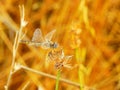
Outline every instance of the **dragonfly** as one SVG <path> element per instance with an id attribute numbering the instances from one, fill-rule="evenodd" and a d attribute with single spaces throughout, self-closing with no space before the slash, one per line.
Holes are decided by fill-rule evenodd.
<path id="1" fill-rule="evenodd" d="M 57 48 L 58 47 L 58 43 L 56 42 L 52 42 L 51 40 L 53 36 L 53 34 L 54 34 L 56 30 L 53 30 L 46 35 L 45 36 L 44 38 L 41 31 L 42 30 L 38 28 L 34 31 L 33 36 L 31 41 L 28 41 L 22 40 L 19 42 L 29 44 L 29 45 L 33 45 L 39 47 L 37 46 L 42 46 L 40 47 L 44 49 Z"/>

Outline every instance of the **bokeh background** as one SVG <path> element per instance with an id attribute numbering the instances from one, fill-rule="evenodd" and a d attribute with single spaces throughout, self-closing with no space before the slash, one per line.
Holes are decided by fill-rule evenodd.
<path id="1" fill-rule="evenodd" d="M 12 60 L 13 49 L 13 45 L 15 37 L 15 32 L 19 30 L 20 24 L 20 18 L 19 5 L 24 5 L 25 9 L 25 20 L 29 22 L 25 28 L 24 28 L 23 32 L 26 32 L 26 36 L 29 41 L 32 37 L 33 33 L 36 28 L 40 28 L 42 31 L 44 36 L 49 32 L 54 29 L 56 29 L 56 31 L 52 39 L 52 40 L 57 42 L 63 47 L 65 55 L 74 55 L 71 61 L 72 69 L 63 68 L 61 75 L 61 77 L 70 80 L 88 88 L 81 88 L 81 90 L 90 90 L 89 86 L 97 90 L 120 90 L 120 0 L 0 0 L 0 90 L 4 90 L 4 85 L 6 84 L 9 74 L 11 64 Z M 30 68 L 50 74 L 56 76 L 57 71 L 52 64 L 46 63 L 46 55 L 47 51 L 39 47 L 30 46 L 26 44 L 19 44 L 19 47 L 17 51 L 16 62 L 25 65 Z M 22 90 L 26 86 L 25 90 L 54 90 L 56 81 L 50 78 L 30 72 L 23 69 L 20 69 L 14 73 L 11 80 L 10 85 L 10 90 Z M 80 90 L 78 87 L 62 82 L 60 82 L 59 90 Z"/>

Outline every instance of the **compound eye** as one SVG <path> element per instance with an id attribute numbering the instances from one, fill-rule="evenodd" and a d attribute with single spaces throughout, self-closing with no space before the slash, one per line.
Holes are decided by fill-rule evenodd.
<path id="1" fill-rule="evenodd" d="M 54 46 L 56 49 L 58 45 L 57 44 L 56 42 L 54 45 Z"/>

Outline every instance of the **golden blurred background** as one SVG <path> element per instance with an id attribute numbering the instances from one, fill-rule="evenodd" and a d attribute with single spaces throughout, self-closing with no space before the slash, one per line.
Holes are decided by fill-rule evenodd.
<path id="1" fill-rule="evenodd" d="M 30 40 L 36 28 L 40 28 L 44 36 L 49 32 L 56 28 L 56 31 L 51 41 L 56 41 L 63 48 L 65 55 L 73 55 L 71 62 L 70 62 L 73 67 L 73 69 L 63 68 L 61 73 L 61 77 L 72 82 L 76 82 L 77 84 L 82 86 L 84 88 L 78 88 L 77 86 L 70 84 L 66 82 L 61 82 L 60 80 L 59 86 L 59 90 L 120 90 L 120 0 L 0 0 L 0 90 L 4 90 L 4 86 L 6 85 L 10 72 L 13 55 L 13 46 L 15 39 L 16 32 L 19 31 L 20 25 L 20 16 L 19 5 L 24 5 L 25 11 L 25 19 L 28 23 L 26 27 L 23 28 L 23 32 L 27 34 L 25 39 Z M 30 68 L 47 74 L 56 76 L 57 72 L 53 64 L 46 62 L 46 54 L 48 50 L 45 50 L 40 47 L 31 46 L 27 44 L 20 43 L 17 50 L 17 56 L 16 54 L 15 62 Z M 34 72 L 28 71 L 22 68 L 20 68 L 13 73 L 10 81 L 9 90 L 54 90 L 56 82 L 56 80 L 43 75 L 38 74 Z"/>

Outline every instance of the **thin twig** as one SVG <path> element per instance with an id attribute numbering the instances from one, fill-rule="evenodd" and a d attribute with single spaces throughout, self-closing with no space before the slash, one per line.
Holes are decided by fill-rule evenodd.
<path id="1" fill-rule="evenodd" d="M 28 81 L 22 89 L 22 90 L 26 90 L 26 89 L 30 83 L 30 81 Z"/>
<path id="2" fill-rule="evenodd" d="M 19 6 L 21 15 L 21 23 L 20 27 L 19 32 L 16 32 L 15 41 L 14 40 L 13 50 L 13 54 L 12 63 L 10 68 L 10 72 L 8 77 L 7 84 L 5 86 L 5 90 L 9 90 L 8 89 L 10 82 L 10 80 L 14 71 L 13 71 L 15 63 L 15 59 L 17 51 L 19 44 L 20 39 L 21 41 L 22 33 L 22 29 L 26 26 L 27 22 L 24 21 L 24 6 L 22 5 L 23 6 Z"/>
<path id="3" fill-rule="evenodd" d="M 26 70 L 40 75 L 51 78 L 51 79 L 55 79 L 56 81 L 57 77 L 53 75 L 52 75 L 39 71 L 29 68 L 25 66 L 21 65 L 20 67 Z M 75 86 L 79 88 L 81 87 L 85 88 L 89 88 L 90 90 L 90 87 L 86 86 L 80 86 L 78 83 L 74 82 L 71 81 L 63 78 L 60 78 L 59 80 L 65 83 Z M 92 90 L 92 89 L 91 88 L 91 90 Z"/>
<path id="4" fill-rule="evenodd" d="M 5 87 L 5 90 L 9 90 L 8 89 L 10 83 L 10 79 L 11 79 L 14 66 L 15 62 L 16 50 L 18 49 L 15 48 L 17 41 L 18 34 L 16 34 L 15 39 L 15 41 L 13 47 L 13 55 L 11 67 L 10 72 L 8 78 L 7 83 Z"/>

